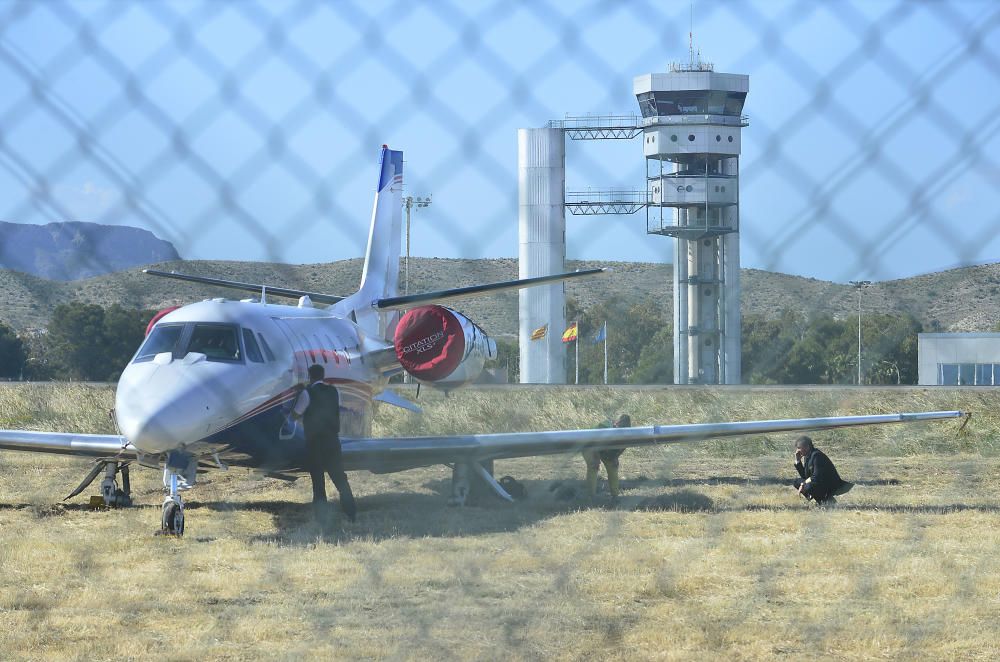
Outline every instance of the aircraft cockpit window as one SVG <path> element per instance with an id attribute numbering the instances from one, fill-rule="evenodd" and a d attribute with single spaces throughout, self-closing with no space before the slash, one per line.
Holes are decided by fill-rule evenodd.
<path id="1" fill-rule="evenodd" d="M 204 354 L 208 361 L 228 361 L 237 362 L 242 360 L 236 326 L 213 324 L 195 324 L 187 349 L 188 353 L 194 352 Z"/>
<path id="2" fill-rule="evenodd" d="M 268 361 L 276 361 L 275 356 L 272 351 L 263 335 L 259 332 L 256 334 L 260 341 L 260 346 L 263 350 L 266 356 Z"/>
<path id="3" fill-rule="evenodd" d="M 260 363 L 264 362 L 260 349 L 255 339 L 252 331 L 248 329 L 243 329 L 242 334 L 243 332 L 244 345 L 247 358 L 253 362 Z"/>
<path id="4" fill-rule="evenodd" d="M 133 362 L 145 362 L 150 361 L 158 354 L 166 352 L 173 352 L 185 326 L 177 324 L 164 325 L 160 324 L 154 327 L 140 348 Z"/>

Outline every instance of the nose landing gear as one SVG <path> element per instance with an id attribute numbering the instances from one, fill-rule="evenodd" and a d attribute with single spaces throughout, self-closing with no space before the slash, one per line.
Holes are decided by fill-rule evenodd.
<path id="1" fill-rule="evenodd" d="M 184 532 L 184 504 L 179 494 L 178 483 L 178 474 L 165 470 L 165 479 L 169 492 L 164 501 L 162 508 L 160 535 L 182 536 Z"/>
<path id="2" fill-rule="evenodd" d="M 182 536 L 184 532 L 184 505 L 179 492 L 183 489 L 189 489 L 194 485 L 197 474 L 197 461 L 194 457 L 180 453 L 170 453 L 167 458 L 163 480 L 167 493 L 162 506 L 160 535 Z"/>

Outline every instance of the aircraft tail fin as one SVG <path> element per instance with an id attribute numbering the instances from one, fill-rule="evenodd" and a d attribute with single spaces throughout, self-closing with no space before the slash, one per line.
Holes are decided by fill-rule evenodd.
<path id="1" fill-rule="evenodd" d="M 367 333 L 385 338 L 390 337 L 399 318 L 399 312 L 381 312 L 372 305 L 378 300 L 398 295 L 399 268 L 402 219 L 403 151 L 391 150 L 383 144 L 378 184 L 375 196 L 364 265 L 359 292 L 336 305 L 343 314 L 350 314 Z"/>

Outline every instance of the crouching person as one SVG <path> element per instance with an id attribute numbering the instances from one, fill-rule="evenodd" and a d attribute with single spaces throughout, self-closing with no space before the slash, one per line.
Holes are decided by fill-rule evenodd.
<path id="1" fill-rule="evenodd" d="M 821 505 L 825 503 L 836 503 L 835 496 L 846 493 L 852 488 L 853 484 L 842 480 L 835 466 L 826 454 L 815 447 L 810 437 L 802 435 L 795 442 L 795 467 L 800 477 L 794 481 L 794 486 L 800 495 Z"/>

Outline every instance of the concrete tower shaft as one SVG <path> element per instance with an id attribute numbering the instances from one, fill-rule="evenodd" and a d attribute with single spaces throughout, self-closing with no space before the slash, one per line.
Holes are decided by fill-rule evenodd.
<path id="1" fill-rule="evenodd" d="M 554 128 L 518 129 L 519 252 L 519 278 L 529 278 L 565 272 L 565 141 L 562 129 Z M 521 289 L 519 293 L 519 335 L 521 383 L 563 384 L 566 380 L 565 353 L 561 343 L 561 335 L 565 328 L 565 286 L 560 284 Z M 547 325 L 547 329 L 543 338 L 532 340 L 532 332 Z"/>
<path id="2" fill-rule="evenodd" d="M 739 163 L 741 128 L 748 125 L 742 111 L 748 89 L 748 75 L 715 73 L 708 65 L 693 63 L 688 67 L 675 67 L 669 72 L 637 76 L 633 87 L 643 116 L 645 157 L 647 161 L 647 233 L 675 237 L 674 264 L 674 371 L 676 383 L 740 383 L 739 207 Z"/>

